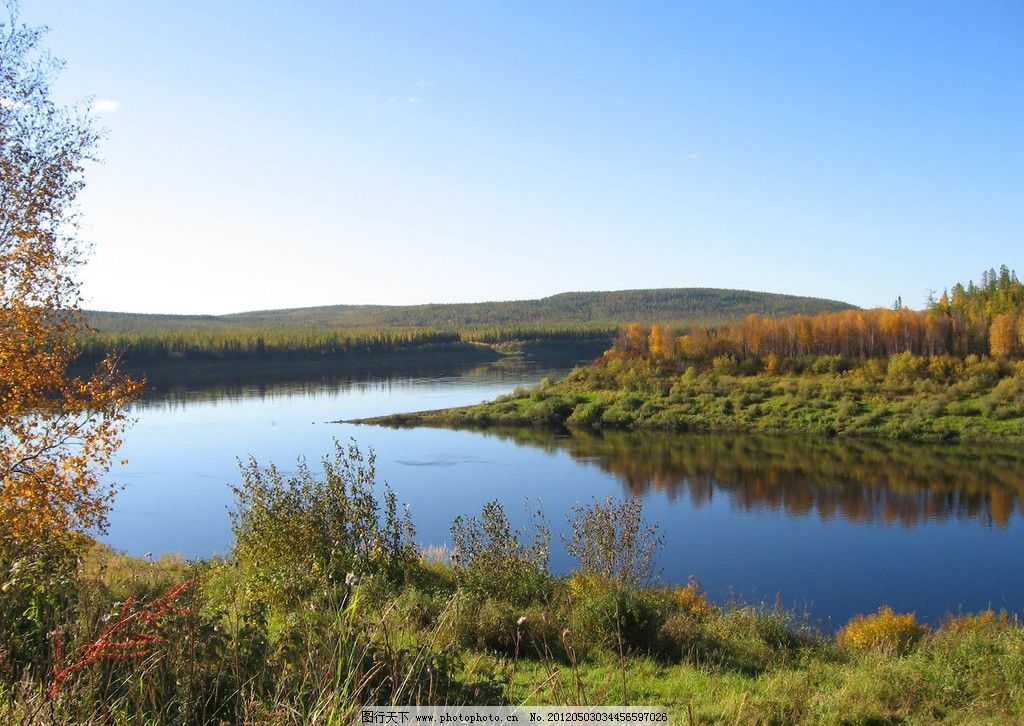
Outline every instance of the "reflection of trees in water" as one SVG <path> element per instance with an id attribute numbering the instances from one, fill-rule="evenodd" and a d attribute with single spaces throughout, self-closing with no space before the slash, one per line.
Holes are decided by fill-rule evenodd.
<path id="1" fill-rule="evenodd" d="M 737 435 L 678 435 L 651 433 L 609 433 L 599 436 L 577 434 L 560 438 L 519 431 L 505 434 L 523 442 L 566 450 L 570 455 L 618 476 L 626 491 L 640 496 L 658 492 L 673 500 L 686 496 L 697 508 L 725 493 L 740 510 L 781 510 L 793 516 L 816 515 L 824 520 L 837 517 L 856 522 L 900 523 L 909 528 L 922 521 L 955 518 L 1006 527 L 1017 509 L 1024 516 L 1024 451 L 977 445 L 926 445 L 892 441 Z"/>
<path id="2" fill-rule="evenodd" d="M 334 396 L 338 391 L 350 391 L 362 394 L 390 392 L 394 387 L 452 385 L 456 380 L 486 383 L 508 383 L 510 388 L 517 384 L 529 384 L 545 376 L 562 374 L 565 370 L 519 359 L 500 359 L 493 363 L 469 366 L 430 366 L 426 365 L 386 366 L 350 366 L 344 370 L 304 376 L 293 372 L 283 372 L 279 381 L 269 377 L 254 381 L 243 379 L 213 383 L 178 383 L 160 386 L 135 405 L 136 410 L 186 407 L 195 403 L 227 403 L 247 399 L 263 400 L 298 395 L 307 398 Z"/>

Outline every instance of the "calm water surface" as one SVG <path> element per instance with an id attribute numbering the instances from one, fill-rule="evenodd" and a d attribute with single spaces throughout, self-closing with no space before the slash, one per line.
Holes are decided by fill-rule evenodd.
<path id="1" fill-rule="evenodd" d="M 135 408 L 137 422 L 127 435 L 122 453 L 130 462 L 110 475 L 126 487 L 116 501 L 107 542 L 132 554 L 169 551 L 196 558 L 229 551 L 231 540 L 228 511 L 233 501 L 228 483 L 238 482 L 237 459 L 250 456 L 288 471 L 300 455 L 313 463 L 333 451 L 334 441 L 351 439 L 378 452 L 378 480 L 386 480 L 411 507 L 420 543 L 444 544 L 454 515 L 476 513 L 490 499 L 502 500 L 514 521 L 526 521 L 524 499 L 541 502 L 557 538 L 574 503 L 609 494 L 643 496 L 646 516 L 662 525 L 666 543 L 660 562 L 665 580 L 681 582 L 693 574 L 717 600 L 776 601 L 808 611 L 826 627 L 886 604 L 935 621 L 948 611 L 998 608 L 1024 612 L 1024 452 L 1018 449 L 742 436 L 688 436 L 628 434 L 558 436 L 527 431 L 481 433 L 423 429 L 402 430 L 328 423 L 333 420 L 475 403 L 560 372 L 534 363 L 392 376 L 382 373 L 351 379 L 157 392 Z M 552 555 L 552 568 L 564 571 L 570 564 L 558 545 Z"/>

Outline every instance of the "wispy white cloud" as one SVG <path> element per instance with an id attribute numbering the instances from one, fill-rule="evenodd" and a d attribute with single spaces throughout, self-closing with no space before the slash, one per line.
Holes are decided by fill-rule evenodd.
<path id="1" fill-rule="evenodd" d="M 108 99 L 96 99 L 92 104 L 92 111 L 96 113 L 110 113 L 117 112 L 120 108 L 121 104 L 117 101 Z"/>
<path id="2" fill-rule="evenodd" d="M 409 95 L 396 95 L 388 96 L 384 102 L 385 105 L 389 106 L 408 105 L 413 106 L 425 104 L 430 100 L 422 94 L 411 94 Z M 372 104 L 369 110 L 376 110 L 378 104 Z M 417 83 L 417 87 L 423 87 L 421 83 Z"/>

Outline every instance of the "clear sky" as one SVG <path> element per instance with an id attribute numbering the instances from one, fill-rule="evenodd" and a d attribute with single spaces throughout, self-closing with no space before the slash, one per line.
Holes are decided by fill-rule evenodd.
<path id="1" fill-rule="evenodd" d="M 889 305 L 897 295 L 920 307 L 927 293 L 1004 263 L 1024 274 L 1024 4 L 1017 2 L 578 2 L 184 2 L 22 0 L 23 21 L 52 28 L 45 44 L 68 63 L 56 90 L 63 101 L 92 96 L 109 132 L 81 202 L 94 252 L 82 275 L 88 308 L 148 312 L 213 313 L 339 303 L 416 303 L 531 298 L 563 291 L 696 286 L 742 288 L 837 298 L 865 306 Z"/>

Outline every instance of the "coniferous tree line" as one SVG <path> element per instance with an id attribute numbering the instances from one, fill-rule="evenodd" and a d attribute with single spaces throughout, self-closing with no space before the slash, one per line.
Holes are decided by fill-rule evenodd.
<path id="1" fill-rule="evenodd" d="M 620 325 L 635 321 L 706 321 L 713 324 L 736 319 L 750 313 L 774 316 L 845 309 L 852 306 L 834 300 L 738 290 L 699 288 L 675 288 L 600 292 L 566 292 L 540 299 L 490 302 L 393 306 L 370 305 L 358 306 L 348 305 L 250 312 L 224 316 L 219 319 L 232 324 L 256 324 L 274 327 L 286 325 L 376 328 L 381 327 L 426 327 L 450 329 L 567 327 L 578 325 Z"/>
<path id="2" fill-rule="evenodd" d="M 614 326 L 636 321 L 661 321 L 721 323 L 752 313 L 775 316 L 852 308 L 848 304 L 833 300 L 737 290 L 684 288 L 678 289 L 564 293 L 537 300 L 394 306 L 370 305 L 346 305 L 247 312 L 227 315 L 173 315 L 88 311 L 89 321 L 101 333 L 161 333 L 246 327 L 264 329 L 299 328 L 375 329 L 384 328 L 480 329 L 499 328 L 503 329 L 587 326 Z"/>
<path id="3" fill-rule="evenodd" d="M 333 356 L 382 354 L 428 349 L 432 347 L 449 346 L 462 340 L 457 332 L 426 330 L 364 331 L 227 329 L 219 331 L 186 331 L 163 334 L 101 334 L 82 339 L 79 343 L 80 357 L 87 360 L 104 355 L 111 350 L 116 350 L 127 360 L 134 363 L 181 359 L 234 359 L 288 355 Z"/>
<path id="4" fill-rule="evenodd" d="M 472 330 L 400 329 L 334 330 L 313 328 L 255 329 L 243 327 L 230 327 L 219 330 L 183 330 L 172 332 L 99 334 L 82 337 L 78 342 L 79 358 L 84 361 L 99 359 L 113 351 L 132 364 L 177 360 L 237 360 L 296 356 L 319 357 L 352 357 L 423 352 L 467 348 L 474 344 L 498 344 L 511 342 L 538 343 L 584 343 L 596 341 L 609 342 L 618 331 L 614 328 L 580 326 L 571 328 L 488 328 Z"/>

